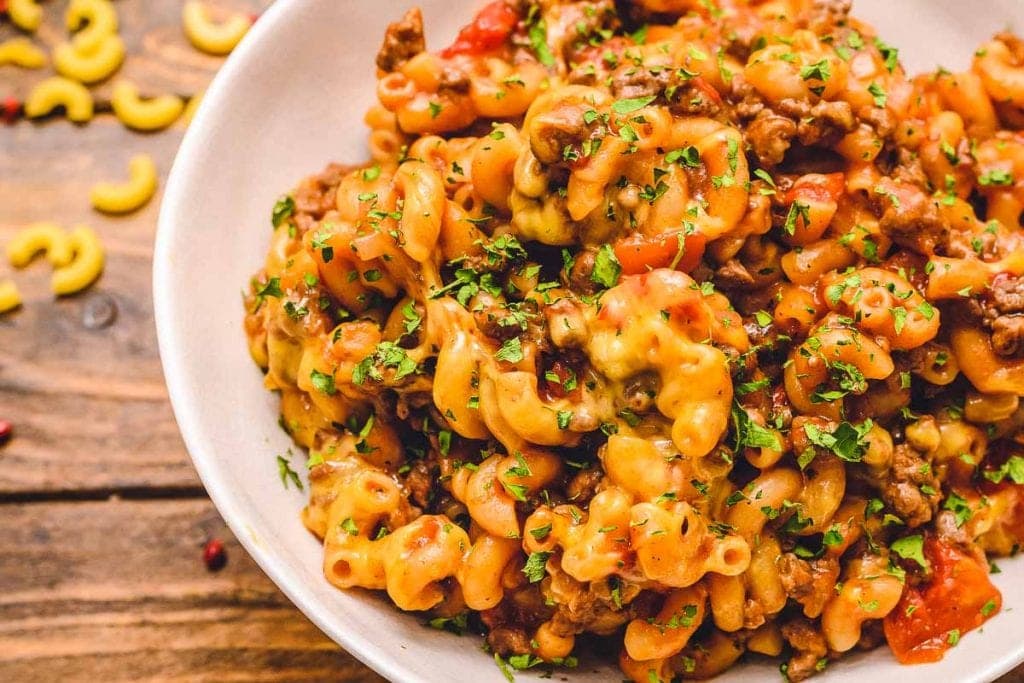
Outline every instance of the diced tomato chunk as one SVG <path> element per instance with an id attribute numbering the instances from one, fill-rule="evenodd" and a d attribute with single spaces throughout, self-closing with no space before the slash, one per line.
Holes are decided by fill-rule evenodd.
<path id="1" fill-rule="evenodd" d="M 546 400 L 551 401 L 568 397 L 578 399 L 581 393 L 580 385 L 580 379 L 573 367 L 562 359 L 556 359 L 540 379 L 541 393 Z"/>
<path id="2" fill-rule="evenodd" d="M 501 46 L 512 32 L 520 18 L 514 9 L 503 0 L 495 0 L 481 9 L 472 22 L 461 29 L 454 43 L 441 52 L 441 56 L 447 58 L 460 54 L 476 55 L 493 50 Z"/>
<path id="3" fill-rule="evenodd" d="M 956 643 L 963 634 L 978 627 L 1001 608 L 1001 594 L 989 580 L 988 568 L 973 557 L 938 539 L 930 538 L 924 542 L 924 554 L 931 567 L 932 578 L 920 586 L 907 586 L 898 605 L 884 618 L 884 632 L 891 649 L 900 663 L 909 664 L 939 661 L 950 647 Z"/>
<path id="4" fill-rule="evenodd" d="M 845 177 L 843 173 L 819 174 L 815 173 L 801 176 L 783 196 L 782 201 L 786 204 L 790 204 L 799 199 L 821 202 L 837 202 L 844 192 L 845 188 Z"/>
<path id="5" fill-rule="evenodd" d="M 692 271 L 698 264 L 704 252 L 706 241 L 705 235 L 699 233 L 685 234 L 681 230 L 668 232 L 651 237 L 636 233 L 630 235 L 617 241 L 613 246 L 615 254 L 621 265 L 623 273 L 627 275 L 642 274 L 652 269 L 672 266 L 676 269 L 686 272 Z"/>
<path id="6" fill-rule="evenodd" d="M 698 76 L 691 79 L 690 83 L 716 104 L 721 105 L 723 101 L 721 95 L 716 88 L 707 82 L 703 77 Z"/>

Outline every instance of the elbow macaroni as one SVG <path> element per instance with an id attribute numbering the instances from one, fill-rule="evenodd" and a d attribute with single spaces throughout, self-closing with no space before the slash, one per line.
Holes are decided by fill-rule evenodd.
<path id="1" fill-rule="evenodd" d="M 72 45 L 76 52 L 84 55 L 96 52 L 106 37 L 115 35 L 118 30 L 118 19 L 116 10 L 111 0 L 72 0 L 69 4 L 65 14 L 66 28 L 70 31 L 77 31 L 72 40 Z"/>
<path id="2" fill-rule="evenodd" d="M 583 633 L 622 638 L 618 664 L 639 683 L 718 675 L 750 651 L 789 658 L 788 673 L 796 681 L 884 630 L 932 643 L 969 626 L 949 624 L 936 636 L 908 616 L 908 606 L 988 595 L 982 585 L 953 596 L 940 577 L 943 553 L 981 554 L 1007 552 L 1024 539 L 1015 518 L 1024 390 L 1024 242 L 1018 225 L 1024 213 L 1024 97 L 1017 99 L 1022 43 L 1001 34 L 967 73 L 908 78 L 891 49 L 863 22 L 817 11 L 810 2 L 714 3 L 649 0 L 640 4 L 666 20 L 639 34 L 624 34 L 614 11 L 554 0 L 523 15 L 514 3 L 491 2 L 451 46 L 435 54 L 419 49 L 423 18 L 415 9 L 390 29 L 378 59 L 377 103 L 366 113 L 372 162 L 359 168 L 331 165 L 276 201 L 271 246 L 245 297 L 248 349 L 281 399 L 282 424 L 310 456 L 310 498 L 302 520 L 324 543 L 324 574 L 332 585 L 386 591 L 395 604 L 446 625 L 478 611 L 497 656 L 568 665 Z M 186 29 L 199 49 L 227 52 L 248 26 L 240 17 L 214 31 L 199 3 L 185 8 Z M 143 103 L 124 87 L 114 95 L 141 119 L 165 125 L 180 114 L 180 102 Z M 121 208 L 144 195 L 134 179 L 105 202 Z M 902 640 L 888 636 L 901 660 Z"/>
<path id="3" fill-rule="evenodd" d="M 37 69 L 46 65 L 47 61 L 45 53 L 27 38 L 23 37 L 16 37 L 0 43 L 0 66 L 8 64 L 30 69 Z"/>
<path id="4" fill-rule="evenodd" d="M 140 97 L 137 87 L 128 81 L 122 80 L 115 83 L 111 100 L 111 104 L 117 118 L 129 128 L 145 131 L 159 130 L 170 126 L 183 112 L 185 105 L 181 98 L 175 95 L 166 94 L 147 99 Z"/>
<path id="5" fill-rule="evenodd" d="M 39 252 L 43 252 L 51 264 L 56 268 L 68 265 L 74 257 L 74 244 L 68 235 L 55 223 L 42 222 L 29 225 L 16 234 L 7 246 L 8 259 L 12 266 L 19 268 L 26 267 Z"/>
<path id="6" fill-rule="evenodd" d="M 145 205 L 156 192 L 158 180 L 156 167 L 150 155 L 140 154 L 132 158 L 129 163 L 129 180 L 124 183 L 101 182 L 93 186 L 90 192 L 90 199 L 93 207 L 100 211 L 108 213 L 124 213 L 133 211 Z"/>
<path id="7" fill-rule="evenodd" d="M 185 35 L 195 48 L 213 55 L 225 55 L 232 51 L 252 26 L 249 18 L 240 14 L 231 15 L 225 22 L 217 23 L 212 21 L 204 4 L 198 0 L 189 0 L 183 5 L 182 18 Z"/>
<path id="8" fill-rule="evenodd" d="M 125 57 L 125 49 L 123 41 L 119 36 L 111 34 L 97 39 L 90 52 L 84 52 L 74 43 L 62 43 L 53 50 L 53 62 L 58 73 L 65 77 L 87 84 L 99 82 L 109 77 L 119 69 Z"/>
<path id="9" fill-rule="evenodd" d="M 29 93 L 25 101 L 24 107 L 25 115 L 30 118 L 37 118 L 47 115 L 57 107 L 63 107 L 68 120 L 78 123 L 83 123 L 88 121 L 92 118 L 94 105 L 92 96 L 89 90 L 82 84 L 66 78 L 55 76 L 44 80 L 37 84 Z"/>
<path id="10" fill-rule="evenodd" d="M 7 13 L 13 24 L 19 28 L 26 31 L 33 32 L 38 29 L 42 22 L 43 14 L 43 9 L 37 4 L 36 0 L 8 0 L 7 5 Z"/>

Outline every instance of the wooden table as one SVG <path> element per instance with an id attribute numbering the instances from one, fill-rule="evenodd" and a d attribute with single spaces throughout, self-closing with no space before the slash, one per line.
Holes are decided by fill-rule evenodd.
<path id="1" fill-rule="evenodd" d="M 67 227 L 84 222 L 97 229 L 109 253 L 103 278 L 84 294 L 54 302 L 48 290 L 49 267 L 41 261 L 14 276 L 26 299 L 23 310 L 0 318 L 0 418 L 13 422 L 16 436 L 0 450 L 0 681 L 240 680 L 373 681 L 381 680 L 334 644 L 291 605 L 239 546 L 207 498 L 183 447 L 169 406 L 158 359 L 151 300 L 151 257 L 159 197 L 139 212 L 122 218 L 103 217 L 89 208 L 88 189 L 95 180 L 124 178 L 128 157 L 143 150 L 153 156 L 164 180 L 184 131 L 181 125 L 151 135 L 128 132 L 109 112 L 109 82 L 93 89 L 102 112 L 89 125 L 75 126 L 62 118 L 0 126 L 0 247 L 25 223 L 50 219 Z M 117 7 L 129 56 L 121 72 L 150 94 L 169 91 L 189 96 L 202 90 L 222 61 L 194 51 L 180 31 L 181 0 L 117 0 Z M 31 85 L 52 72 L 0 67 L 0 98 L 13 94 L 21 101 Z M 35 39 L 49 47 L 64 40 L 63 1 L 43 0 L 47 20 Z M 209 572 L 202 561 L 202 543 L 213 536 L 225 540 L 229 562 L 221 572 Z M 220 1 L 218 5 L 257 12 L 267 2 Z M 0 42 L 17 33 L 5 20 L 0 20 Z M 0 278 L 13 275 L 4 262 Z"/>
<path id="2" fill-rule="evenodd" d="M 380 679 L 327 639 L 290 604 L 238 545 L 208 500 L 183 447 L 167 399 L 157 353 L 151 301 L 151 259 L 159 197 L 138 213 L 120 218 L 103 217 L 89 209 L 88 189 L 95 180 L 123 178 L 129 156 L 144 151 L 153 156 L 164 179 L 183 133 L 181 125 L 149 136 L 125 130 L 108 112 L 109 83 L 93 88 L 102 112 L 86 126 L 75 126 L 60 118 L 0 127 L 0 246 L 29 221 L 52 220 L 69 227 L 85 221 L 99 232 L 108 250 L 107 268 L 99 283 L 83 294 L 54 302 L 47 289 L 49 268 L 40 262 L 15 276 L 27 300 L 22 311 L 0 318 L 0 418 L 15 423 L 15 437 L 0 449 L 0 681 L 239 680 L 368 681 Z M 202 91 L 221 61 L 192 50 L 180 32 L 180 0 L 117 0 L 129 57 L 121 71 L 150 95 L 168 91 L 187 96 Z M 32 84 L 51 72 L 0 67 L 0 96 L 23 98 Z M 46 22 L 36 39 L 49 47 L 65 39 L 62 22 L 65 1 L 45 0 Z M 203 542 L 212 537 L 224 539 L 229 560 L 222 572 L 210 573 L 200 559 Z M 267 2 L 219 0 L 220 6 L 257 12 Z M 0 41 L 17 33 L 6 23 L 0 25 Z M 1003 681 L 1024 681 L 1024 669 Z M 4 262 L 0 277 L 12 275 Z"/>

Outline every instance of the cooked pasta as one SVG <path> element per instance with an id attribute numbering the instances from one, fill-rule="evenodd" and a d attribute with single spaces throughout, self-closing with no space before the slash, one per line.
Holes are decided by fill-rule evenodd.
<path id="1" fill-rule="evenodd" d="M 895 49 L 849 13 L 849 2 L 715 0 L 495 1 L 489 4 L 440 52 L 427 52 L 417 9 L 389 27 L 377 60 L 379 102 L 367 114 L 372 162 L 355 168 L 332 164 L 276 201 L 269 254 L 244 296 L 250 353 L 281 400 L 281 425 L 308 454 L 309 501 L 302 520 L 324 542 L 324 575 L 334 586 L 384 590 L 400 609 L 424 612 L 434 627 L 480 632 L 502 667 L 574 666 L 580 641 L 615 642 L 625 676 L 646 683 L 713 676 L 745 657 L 781 656 L 788 680 L 804 680 L 847 652 L 887 643 L 900 662 L 933 661 L 1001 609 L 985 556 L 1013 553 L 1024 540 L 1024 133 L 1024 42 L 1002 33 L 980 49 L 969 72 L 906 75 Z"/>
<path id="2" fill-rule="evenodd" d="M 92 229 L 83 225 L 74 227 L 69 236 L 74 252 L 74 258 L 68 263 L 55 269 L 51 278 L 51 290 L 58 295 L 68 295 L 76 293 L 88 287 L 99 278 L 104 266 L 105 256 L 104 250 L 98 237 Z"/>

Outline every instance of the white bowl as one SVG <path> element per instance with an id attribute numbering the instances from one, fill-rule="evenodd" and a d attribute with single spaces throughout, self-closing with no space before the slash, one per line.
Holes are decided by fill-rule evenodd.
<path id="1" fill-rule="evenodd" d="M 368 158 L 362 115 L 374 97 L 374 57 L 387 23 L 398 18 L 413 0 L 279 0 L 265 13 L 218 74 L 184 140 L 166 188 L 156 243 L 154 273 L 155 314 L 167 385 L 182 435 L 208 492 L 235 534 L 263 569 L 311 620 L 356 657 L 395 682 L 504 681 L 493 661 L 479 650 L 480 641 L 424 628 L 415 616 L 399 614 L 382 600 L 363 591 L 336 591 L 321 575 L 321 547 L 298 521 L 305 495 L 282 488 L 274 458 L 293 446 L 277 424 L 278 398 L 263 389 L 261 373 L 247 355 L 240 291 L 263 261 L 270 237 L 270 210 L 276 197 L 331 160 L 355 162 Z M 887 41 L 902 48 L 901 57 L 909 69 L 965 68 L 977 43 L 1024 16 L 1020 0 L 969 3 L 958 0 L 858 0 L 854 14 L 873 23 Z M 900 668 L 885 647 L 830 666 L 826 680 L 989 681 L 1024 661 L 1024 561 L 1001 561 L 1002 573 L 994 578 L 1005 598 L 1005 609 L 980 632 L 971 632 L 938 664 Z M 484 0 L 418 0 L 424 12 L 431 47 L 443 46 Z M 615 668 L 584 661 L 571 680 L 616 682 L 622 678 Z M 777 680 L 775 665 L 759 664 L 733 670 L 725 677 L 734 681 Z M 517 680 L 542 680 L 524 673 Z"/>

